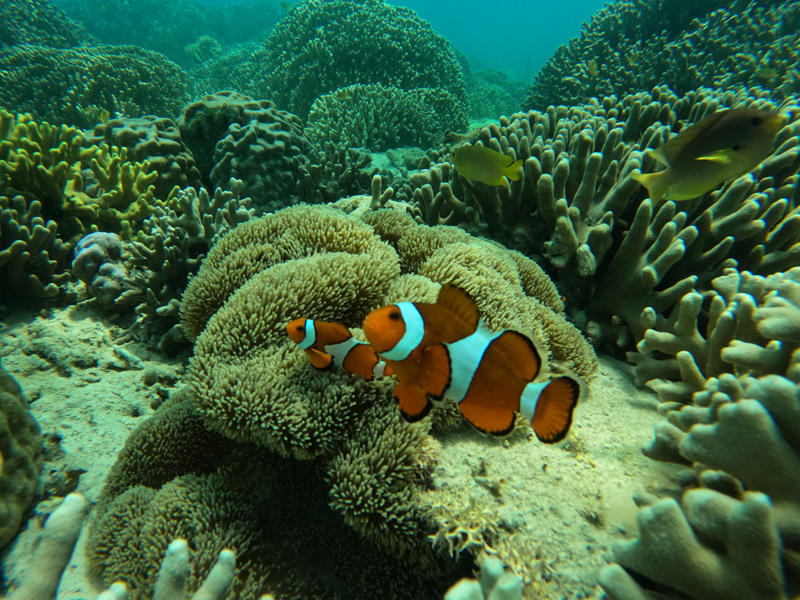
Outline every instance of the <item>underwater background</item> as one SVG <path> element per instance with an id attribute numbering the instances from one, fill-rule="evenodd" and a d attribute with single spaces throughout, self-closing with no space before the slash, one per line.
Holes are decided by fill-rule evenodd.
<path id="1" fill-rule="evenodd" d="M 541 3 L 217 0 L 1 0 L 0 25 L 0 594 L 16 600 L 110 598 L 435 598 L 798 600 L 800 590 L 800 0 L 632 0 Z M 492 374 L 480 371 L 497 347 L 487 344 L 470 374 L 470 385 L 491 380 L 499 393 L 476 411 L 468 399 L 425 405 L 426 416 L 409 414 L 408 383 L 436 397 L 421 374 L 363 377 L 329 345 L 294 340 L 286 325 L 300 318 L 321 333 L 325 322 L 338 323 L 375 356 L 375 329 L 361 326 L 379 307 L 408 302 L 442 305 L 442 285 L 465 290 L 487 331 L 527 340 L 526 351 L 507 355 Z M 524 395 L 501 407 L 512 383 L 566 380 L 578 382 L 564 414 L 525 418 Z M 552 445 L 540 426 L 552 417 L 563 428 Z M 510 434 L 497 438 L 478 430 L 501 431 L 499 412 L 510 418 Z"/>

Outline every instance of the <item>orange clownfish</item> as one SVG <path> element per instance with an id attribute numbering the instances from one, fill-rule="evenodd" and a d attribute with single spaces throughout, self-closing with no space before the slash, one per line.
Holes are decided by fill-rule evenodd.
<path id="1" fill-rule="evenodd" d="M 399 380 L 393 394 L 404 416 L 410 421 L 417 421 L 427 415 L 431 407 L 428 392 L 420 382 L 424 359 L 423 350 L 430 346 L 446 342 L 454 342 L 470 335 L 477 330 L 480 316 L 474 301 L 463 291 L 454 287 L 441 287 L 436 304 L 404 302 L 379 308 L 368 315 L 363 324 L 363 330 L 371 346 L 390 367 Z"/>
<path id="2" fill-rule="evenodd" d="M 296 344 L 308 354 L 312 366 L 318 369 L 324 369 L 332 364 L 370 380 L 374 377 L 380 377 L 393 374 L 386 363 L 379 359 L 375 351 L 369 344 L 356 340 L 345 326 L 339 323 L 332 323 L 300 318 L 294 320 L 287 325 L 287 333 Z"/>
<path id="3" fill-rule="evenodd" d="M 421 420 L 431 409 L 430 397 L 455 401 L 464 417 L 479 430 L 496 435 L 505 435 L 513 429 L 516 411 L 528 418 L 538 438 L 545 443 L 554 443 L 564 439 L 571 425 L 573 412 L 585 388 L 576 377 L 563 376 L 548 382 L 534 382 L 541 369 L 540 353 L 529 338 L 512 330 L 493 332 L 482 324 L 475 303 L 460 289 L 443 287 L 436 304 L 402 303 L 381 308 L 368 315 L 363 327 L 368 340 L 378 353 L 393 369 L 399 380 L 394 393 L 402 413 L 410 421 Z"/>
<path id="4" fill-rule="evenodd" d="M 440 344 L 425 349 L 421 383 L 434 399 L 446 398 L 456 402 L 461 414 L 476 428 L 486 433 L 502 436 L 513 431 L 516 411 L 528 419 L 538 439 L 545 443 L 556 443 L 565 438 L 571 426 L 573 412 L 585 389 L 579 379 L 568 375 L 558 377 L 550 381 L 535 382 L 542 365 L 539 351 L 531 340 L 518 332 L 509 330 L 494 332 L 481 325 L 475 333 L 457 342 Z"/>

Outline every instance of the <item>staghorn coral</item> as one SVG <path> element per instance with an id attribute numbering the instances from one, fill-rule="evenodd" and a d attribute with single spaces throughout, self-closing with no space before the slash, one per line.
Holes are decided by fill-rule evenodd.
<path id="1" fill-rule="evenodd" d="M 322 95 L 313 102 L 307 121 L 307 135 L 312 142 L 322 147 L 327 142 L 376 151 L 382 151 L 403 146 L 419 146 L 425 148 L 440 144 L 447 129 L 462 129 L 466 123 L 466 114 L 458 112 L 461 106 L 450 92 L 435 88 L 404 90 L 376 84 L 368 85 L 355 84 Z"/>
<path id="2" fill-rule="evenodd" d="M 0 49 L 0 104 L 15 111 L 32 113 L 38 119 L 93 128 L 97 121 L 96 109 L 102 109 L 117 117 L 139 117 L 145 114 L 177 114 L 188 98 L 188 82 L 182 70 L 159 54 L 133 46 L 87 46 L 60 49 L 43 46 L 21 44 Z"/>
<path id="3" fill-rule="evenodd" d="M 378 0 L 341 1 L 307 0 L 294 7 L 275 28 L 261 50 L 252 56 L 256 74 L 251 84 L 257 95 L 272 98 L 279 105 L 305 119 L 314 101 L 322 95 L 353 84 L 380 84 L 405 90 L 420 88 L 439 88 L 450 93 L 466 108 L 466 92 L 461 69 L 448 42 L 409 9 L 393 6 Z M 402 31 L 402 35 L 392 34 Z"/>
<path id="4" fill-rule="evenodd" d="M 17 382 L 0 365 L 0 547 L 5 546 L 16 534 L 22 522 L 24 514 L 30 505 L 38 488 L 39 473 L 42 465 L 42 438 L 38 423 L 28 411 L 28 401 Z"/>
<path id="5" fill-rule="evenodd" d="M 773 90 L 777 98 L 787 98 L 800 89 L 800 73 L 797 69 L 798 24 L 800 20 L 800 2 L 794 1 L 785 3 L 718 0 L 684 3 L 677 0 L 626 0 L 600 10 L 583 29 L 581 35 L 560 47 L 538 74 L 522 106 L 543 110 L 550 104 L 579 104 L 593 97 L 629 94 L 666 83 L 680 95 L 703 86 L 722 90 L 744 85 L 757 85 Z M 765 75 L 763 69 L 774 69 L 775 75 Z M 596 72 L 589 66 L 593 60 Z"/>

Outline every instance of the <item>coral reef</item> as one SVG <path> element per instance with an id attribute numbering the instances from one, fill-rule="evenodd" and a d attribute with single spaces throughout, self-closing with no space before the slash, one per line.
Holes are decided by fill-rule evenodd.
<path id="1" fill-rule="evenodd" d="M 463 579 L 450 588 L 445 595 L 444 600 L 522 600 L 523 582 L 520 578 L 509 571 L 505 571 L 501 561 L 495 557 L 489 557 L 482 563 L 479 580 L 471 579 Z"/>
<path id="2" fill-rule="evenodd" d="M 181 139 L 180 132 L 175 122 L 168 118 L 147 115 L 137 118 L 127 118 L 111 119 L 96 125 L 91 133 L 85 132 L 85 145 L 99 145 L 104 143 L 110 146 L 128 149 L 127 157 L 138 162 L 148 162 L 152 170 L 158 173 L 158 178 L 153 182 L 155 195 L 160 198 L 166 198 L 175 186 L 182 188 L 189 186 L 197 188 L 201 186 L 201 178 L 193 157 Z"/>
<path id="3" fill-rule="evenodd" d="M 61 10 L 46 2 L 33 3 L 26 0 L 6 0 L 0 8 L 0 48 L 21 44 L 43 45 L 60 48 L 73 47 L 82 44 L 87 37 L 86 31 L 82 26 L 68 18 Z"/>
<path id="4" fill-rule="evenodd" d="M 182 140 L 191 151 L 205 184 L 215 186 L 226 183 L 231 177 L 242 178 L 244 193 L 253 197 L 254 205 L 273 210 L 286 205 L 294 193 L 303 151 L 307 149 L 308 143 L 304 137 L 302 120 L 290 113 L 279 109 L 272 102 L 265 100 L 258 101 L 235 92 L 217 92 L 185 106 L 178 120 Z"/>
<path id="5" fill-rule="evenodd" d="M 678 0 L 623 0 L 600 10 L 583 29 L 581 35 L 560 48 L 538 74 L 523 105 L 527 109 L 543 110 L 549 105 L 573 105 L 585 102 L 592 97 L 622 96 L 665 84 L 681 95 L 703 86 L 726 90 L 745 85 L 757 85 L 772 90 L 778 98 L 787 98 L 800 90 L 800 73 L 797 69 L 800 14 L 800 3 L 795 1 L 784 3 L 717 0 L 683 3 Z"/>
<path id="6" fill-rule="evenodd" d="M 60 578 L 69 561 L 81 530 L 85 511 L 88 504 L 84 497 L 78 494 L 68 494 L 57 509 L 49 516 L 44 525 L 42 536 L 31 570 L 27 575 L 21 585 L 8 596 L 9 600 L 50 600 L 55 599 Z"/>
<path id="7" fill-rule="evenodd" d="M 81 238 L 75 246 L 72 264 L 72 274 L 86 284 L 91 296 L 96 297 L 103 308 L 113 308 L 118 297 L 128 289 L 125 282 L 128 275 L 127 269 L 122 265 L 122 242 L 117 234 L 102 232 L 93 232 Z"/>
<path id="8" fill-rule="evenodd" d="M 45 46 L 20 44 L 0 49 L 0 104 L 14 111 L 32 113 L 38 119 L 93 128 L 99 119 L 98 110 L 117 117 L 139 117 L 145 114 L 177 114 L 189 97 L 189 87 L 185 72 L 159 54 L 134 46 L 83 46 L 72 48 L 53 48 Z"/>
<path id="9" fill-rule="evenodd" d="M 409 9 L 390 5 L 378 0 L 361 0 L 354 2 L 319 0 L 307 0 L 294 7 L 275 28 L 261 51 L 254 54 L 251 60 L 256 66 L 252 91 L 255 95 L 272 98 L 277 104 L 305 119 L 316 98 L 352 84 L 380 84 L 405 90 L 420 88 L 439 88 L 449 92 L 466 107 L 466 92 L 461 69 L 448 42 Z M 404 32 L 395 36 L 390 32 Z"/>
<path id="10" fill-rule="evenodd" d="M 39 476 L 42 464 L 42 438 L 38 424 L 34 418 L 28 411 L 28 401 L 17 382 L 0 366 L 0 547 L 5 546 L 16 534 L 22 522 L 24 514 L 32 502 L 37 489 Z"/>
<path id="11" fill-rule="evenodd" d="M 356 84 L 341 88 L 317 98 L 311 107 L 307 122 L 307 137 L 318 146 L 323 146 L 327 142 L 376 151 L 382 151 L 403 146 L 418 146 L 424 148 L 441 145 L 446 129 L 462 129 L 466 124 L 466 116 L 461 105 L 451 93 L 438 88 L 404 90 L 384 86 L 379 84 L 367 85 Z"/>
<path id="12" fill-rule="evenodd" d="M 778 107 L 755 90 L 745 93 L 693 92 L 680 99 L 666 88 L 656 88 L 650 93 L 596 101 L 578 108 L 550 107 L 544 112 L 520 113 L 501 120 L 501 124 L 480 129 L 470 137 L 524 162 L 524 174 L 519 181 L 496 187 L 470 183 L 459 176 L 448 162 L 440 161 L 411 176 L 408 184 L 397 191 L 398 198 L 411 200 L 417 222 L 450 224 L 481 232 L 533 256 L 537 256 L 568 299 L 570 314 L 600 348 L 630 348 L 693 288 L 704 292 L 710 281 L 734 263 L 766 275 L 793 261 L 797 239 L 793 206 L 797 191 L 800 160 L 796 139 L 798 108 L 790 103 L 783 108 L 792 120 L 779 134 L 774 153 L 755 170 L 698 199 L 677 205 L 667 202 L 656 208 L 631 176 L 637 170 L 650 171 L 654 159 L 644 151 L 659 146 L 675 130 L 719 108 L 730 106 Z"/>
<path id="13" fill-rule="evenodd" d="M 124 265 L 128 272 L 125 284 L 129 289 L 115 300 L 115 307 L 134 306 L 136 315 L 132 328 L 133 335 L 146 341 L 154 341 L 162 351 L 172 354 L 186 347 L 187 342 L 182 329 L 178 326 L 180 298 L 190 277 L 196 272 L 206 253 L 225 232 L 254 217 L 254 209 L 250 208 L 250 199 L 241 197 L 242 182 L 231 179 L 225 189 L 216 188 L 212 197 L 203 187 L 198 194 L 194 188 L 175 189 L 164 206 L 156 207 L 152 215 L 143 221 L 134 239 L 125 245 Z"/>

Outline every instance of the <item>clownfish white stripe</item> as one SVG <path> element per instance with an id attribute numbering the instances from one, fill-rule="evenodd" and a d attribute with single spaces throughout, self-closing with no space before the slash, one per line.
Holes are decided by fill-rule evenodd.
<path id="1" fill-rule="evenodd" d="M 396 304 L 399 309 L 405 326 L 405 332 L 401 339 L 389 350 L 382 353 L 381 356 L 384 360 L 401 361 L 405 360 L 421 343 L 424 337 L 425 331 L 425 326 L 423 318 L 413 303 L 406 302 Z"/>
<path id="2" fill-rule="evenodd" d="M 373 368 L 372 371 L 374 377 L 384 377 L 387 364 L 382 361 L 378 361 Z"/>
<path id="3" fill-rule="evenodd" d="M 305 328 L 305 336 L 302 341 L 297 344 L 301 349 L 306 350 L 310 349 L 315 344 L 316 340 L 316 328 L 313 320 L 309 319 L 306 319 L 304 324 Z"/>
<path id="4" fill-rule="evenodd" d="M 531 422 L 535 413 L 538 400 L 543 390 L 549 383 L 549 381 L 539 382 L 540 383 L 532 382 L 527 384 L 524 389 L 520 401 L 520 408 L 519 412 Z"/>
<path id="5" fill-rule="evenodd" d="M 334 364 L 339 368 L 343 368 L 343 362 L 353 347 L 363 343 L 352 337 L 339 343 L 324 345 L 324 351 L 332 356 Z"/>
<path id="6" fill-rule="evenodd" d="M 493 340 L 499 336 L 502 332 L 492 332 L 481 323 L 475 333 L 461 340 L 444 345 L 447 349 L 450 362 L 451 373 L 449 385 L 443 395 L 459 404 L 466 396 L 475 374 L 487 349 Z"/>

